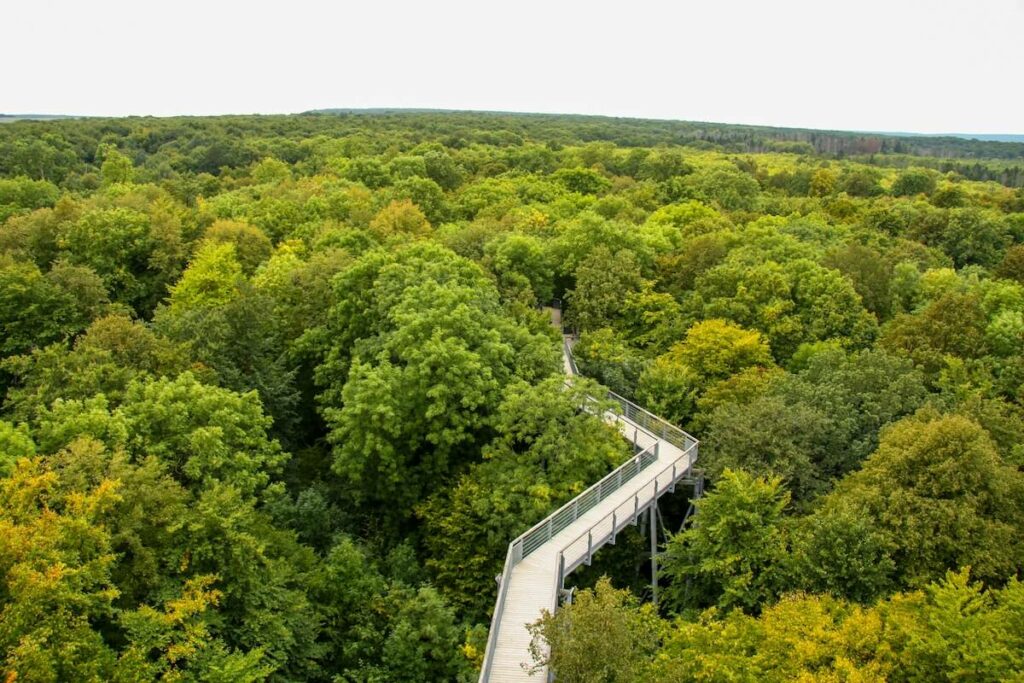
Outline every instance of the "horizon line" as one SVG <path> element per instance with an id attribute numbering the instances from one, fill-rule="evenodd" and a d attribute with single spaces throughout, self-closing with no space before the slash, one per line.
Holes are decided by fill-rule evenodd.
<path id="1" fill-rule="evenodd" d="M 290 112 L 237 112 L 210 114 L 133 114 L 115 115 L 93 114 L 17 113 L 0 112 L 0 119 L 33 120 L 39 121 L 71 119 L 192 118 L 211 118 L 241 116 L 251 116 L 262 117 L 320 115 L 336 113 L 439 113 L 574 117 L 714 125 L 769 129 L 887 136 L 892 137 L 923 137 L 969 139 L 983 142 L 1024 143 L 1024 133 L 999 132 L 995 133 L 895 131 L 808 127 L 754 123 L 743 123 L 720 121 L 707 121 L 676 118 L 630 116 L 603 114 L 487 109 L 373 106 L 369 107 L 323 107 Z M 984 138 L 1015 138 L 1005 140 Z"/>

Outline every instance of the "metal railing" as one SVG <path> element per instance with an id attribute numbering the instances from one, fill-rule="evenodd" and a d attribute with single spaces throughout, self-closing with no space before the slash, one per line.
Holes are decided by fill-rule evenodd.
<path id="1" fill-rule="evenodd" d="M 651 507 L 660 496 L 667 492 L 672 492 L 679 480 L 689 474 L 696 459 L 697 442 L 693 442 L 689 449 L 682 453 L 634 493 L 633 497 L 624 501 L 559 550 L 556 563 L 557 569 L 556 579 L 559 587 L 564 579 L 583 563 L 589 564 L 593 554 L 607 543 L 613 543 L 617 534 L 628 525 L 636 524 L 638 515 Z M 553 608 L 557 607 L 557 590 L 556 602 Z"/>
<path id="2" fill-rule="evenodd" d="M 568 337 L 563 336 L 563 355 L 567 362 L 572 375 L 573 376 L 579 375 L 579 371 L 572 353 L 571 345 Z"/>
<path id="3" fill-rule="evenodd" d="M 516 564 L 577 520 L 588 511 L 604 500 L 612 493 L 658 459 L 658 443 L 656 441 L 628 460 L 585 491 L 574 498 L 512 542 L 510 546 L 513 550 L 513 563 Z"/>
<path id="4" fill-rule="evenodd" d="M 623 417 L 646 430 L 657 438 L 667 441 L 685 452 L 696 443 L 696 439 L 679 428 L 614 392 L 609 390 L 606 397 L 618 404 Z M 573 375 L 580 375 L 572 350 L 572 346 L 568 336 L 563 335 L 563 353 Z"/>
<path id="5" fill-rule="evenodd" d="M 657 438 L 668 442 L 684 452 L 697 443 L 696 439 L 676 426 L 653 414 L 612 391 L 608 391 L 607 398 L 617 403 L 621 411 L 621 415 L 628 421 L 640 427 Z"/>
<path id="6" fill-rule="evenodd" d="M 614 539 L 616 534 L 627 525 L 636 522 L 636 516 L 667 490 L 672 490 L 677 480 L 686 475 L 696 458 L 697 440 L 682 430 L 610 390 L 605 399 L 612 401 L 615 411 L 599 410 L 610 418 L 625 422 L 634 428 L 633 442 L 636 447 L 642 432 L 652 443 L 596 483 L 518 537 L 509 544 L 491 624 L 480 679 L 481 683 L 486 683 L 489 678 L 512 571 L 516 565 L 582 516 L 658 460 L 661 441 L 668 442 L 683 452 L 625 501 L 559 550 L 557 557 L 555 603 L 552 607 L 557 609 L 558 591 L 565 577 L 583 562 L 589 562 L 593 552 Z M 563 352 L 574 375 L 578 372 L 568 339 L 563 339 Z M 572 555 L 567 567 L 565 560 L 568 551 L 580 543 L 587 538 L 587 552 L 579 556 Z M 651 499 L 640 506 L 641 494 L 652 486 Z M 588 397 L 593 403 L 601 403 L 598 399 Z"/>
<path id="7" fill-rule="evenodd" d="M 498 595 L 489 633 L 480 681 L 486 681 L 489 675 L 505 601 L 510 575 L 515 566 L 524 558 L 549 541 L 552 537 L 566 528 L 624 484 L 658 460 L 658 443 L 656 439 L 652 444 L 638 453 L 593 485 L 511 542 L 507 551 L 505 565 L 501 576 Z"/>

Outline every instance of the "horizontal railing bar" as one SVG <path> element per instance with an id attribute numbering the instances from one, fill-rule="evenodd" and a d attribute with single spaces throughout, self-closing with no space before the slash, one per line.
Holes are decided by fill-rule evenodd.
<path id="1" fill-rule="evenodd" d="M 486 652 L 482 670 L 482 680 L 488 680 L 493 662 L 493 644 L 492 640 L 496 640 L 499 625 L 503 614 L 504 606 L 513 567 L 514 543 L 510 543 L 508 549 L 504 568 L 501 576 L 497 601 L 490 628 L 487 649 L 492 652 L 490 657 Z"/>
<path id="2" fill-rule="evenodd" d="M 655 485 L 654 496 L 659 497 L 668 491 L 668 485 L 658 488 L 658 479 L 663 475 L 672 471 L 681 461 L 686 460 L 688 461 L 692 450 L 696 448 L 698 444 L 695 443 L 655 475 L 652 481 Z M 560 553 L 564 553 L 573 545 L 589 534 L 593 529 L 615 514 L 622 505 L 620 505 L 600 519 L 594 522 L 589 528 L 585 530 L 578 536 L 566 544 L 560 549 Z M 675 478 L 682 478 L 690 469 L 693 463 L 688 463 L 686 468 L 675 474 Z M 640 509 L 641 511 L 646 508 L 641 505 Z"/>
<path id="3" fill-rule="evenodd" d="M 523 534 L 513 541 L 513 543 L 519 540 L 525 541 L 526 538 L 548 523 L 550 519 L 572 506 L 573 502 L 589 494 L 604 482 L 614 477 L 619 469 L 621 469 L 634 462 L 639 465 L 642 461 L 644 454 L 652 451 L 654 447 L 653 444 L 637 455 L 631 457 L 629 461 L 621 465 L 585 491 L 550 515 L 536 524 Z M 643 466 L 638 466 L 637 472 L 643 469 Z"/>

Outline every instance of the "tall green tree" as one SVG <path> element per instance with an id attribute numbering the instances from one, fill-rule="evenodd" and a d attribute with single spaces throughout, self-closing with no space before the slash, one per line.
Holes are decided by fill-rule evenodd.
<path id="1" fill-rule="evenodd" d="M 754 613 L 780 596 L 786 584 L 786 538 L 783 515 L 790 498 L 778 479 L 756 478 L 741 471 L 726 470 L 716 482 L 715 489 L 695 502 L 697 514 L 693 525 L 670 538 L 663 556 L 663 572 L 672 580 L 664 593 L 666 602 L 677 610 L 716 605 L 723 609 L 738 608 Z"/>

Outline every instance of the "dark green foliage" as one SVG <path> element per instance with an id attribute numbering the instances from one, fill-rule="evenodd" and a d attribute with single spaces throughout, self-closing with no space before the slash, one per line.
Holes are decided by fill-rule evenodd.
<path id="1" fill-rule="evenodd" d="M 495 421 L 496 438 L 483 448 L 484 461 L 473 466 L 450 491 L 435 494 L 419 511 L 425 522 L 431 556 L 427 563 L 440 587 L 448 593 L 450 600 L 477 618 L 485 618 L 492 596 L 472 590 L 501 572 L 505 548 L 509 542 L 626 459 L 629 448 L 616 431 L 582 409 L 588 404 L 588 394 L 599 394 L 599 387 L 583 380 L 566 389 L 561 378 L 554 377 L 532 388 L 522 383 L 509 385 Z"/>

